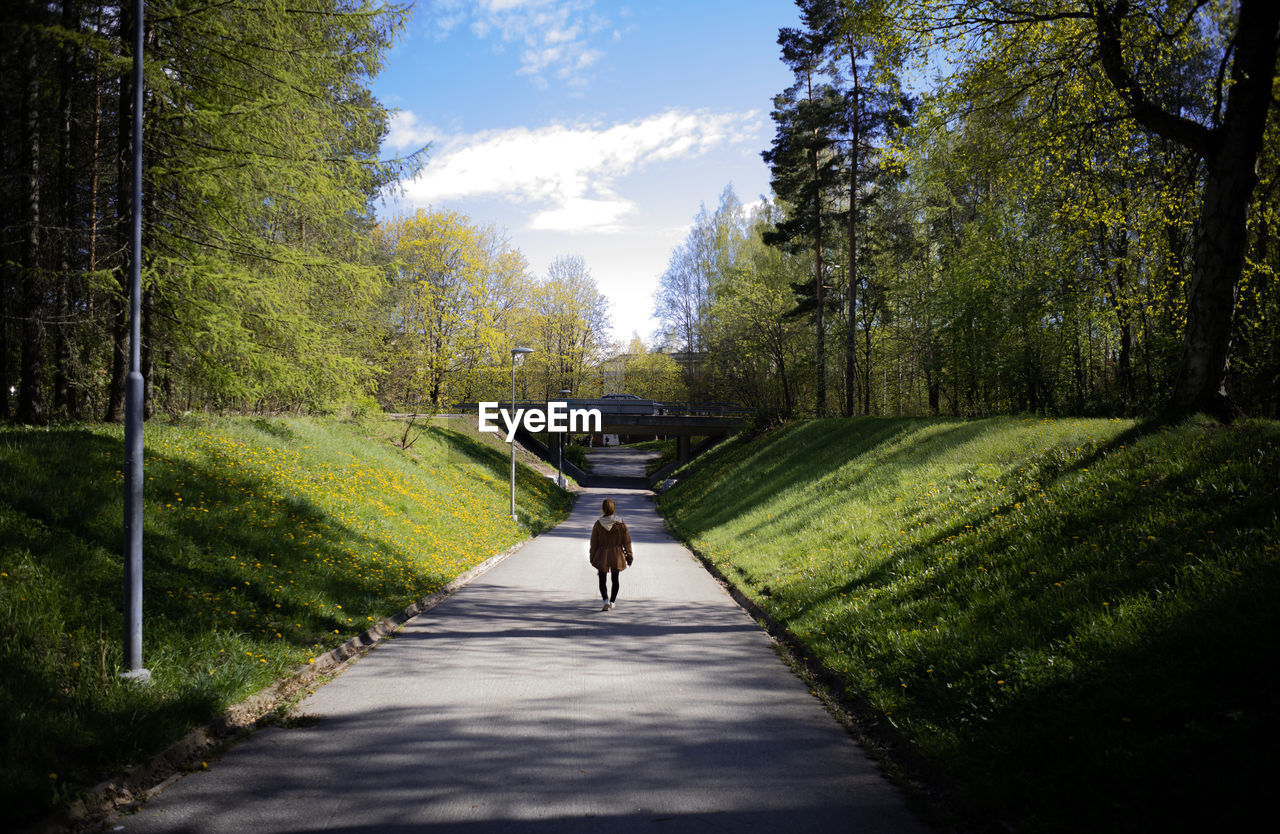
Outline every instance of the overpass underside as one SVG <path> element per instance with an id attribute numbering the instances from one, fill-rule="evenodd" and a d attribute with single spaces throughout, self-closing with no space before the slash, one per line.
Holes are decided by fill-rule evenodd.
<path id="1" fill-rule="evenodd" d="M 602 431 L 606 433 L 629 434 L 652 434 L 670 436 L 724 436 L 737 430 L 746 424 L 745 420 L 714 417 L 682 416 L 617 415 L 604 413 L 602 417 Z"/>
<path id="2" fill-rule="evenodd" d="M 684 416 L 614 415 L 602 414 L 602 433 L 626 435 L 645 434 L 675 436 L 677 443 L 675 466 L 686 464 L 695 454 L 691 439 L 696 436 L 717 440 L 740 429 L 746 424 L 745 420 L 720 417 Z M 705 442 L 699 445 L 698 453 L 713 444 Z"/>
<path id="3" fill-rule="evenodd" d="M 583 432 L 626 435 L 646 435 L 675 437 L 677 442 L 676 466 L 682 465 L 721 438 L 737 431 L 749 424 L 751 417 L 740 409 L 728 414 L 688 414 L 652 413 L 659 408 L 666 409 L 649 401 L 570 400 L 563 401 L 567 409 L 588 409 L 600 412 L 601 422 L 598 430 L 590 420 L 586 429 L 579 424 L 574 426 L 573 433 Z M 491 419 L 496 410 L 506 409 L 508 413 L 541 412 L 543 426 L 549 420 L 551 410 L 546 402 L 489 403 Z M 478 403 L 462 403 L 457 408 L 464 413 L 474 413 L 478 408 Z M 694 449 L 691 440 L 695 436 L 709 439 Z M 565 412 L 560 410 L 559 419 L 564 420 Z M 522 427 L 518 433 L 524 435 L 527 430 Z"/>

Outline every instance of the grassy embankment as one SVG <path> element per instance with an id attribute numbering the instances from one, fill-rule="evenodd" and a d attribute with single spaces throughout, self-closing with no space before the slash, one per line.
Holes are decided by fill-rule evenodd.
<path id="1" fill-rule="evenodd" d="M 998 418 L 971 422 L 864 418 L 798 423 L 749 443 L 728 442 L 688 468 L 659 504 L 675 529 L 824 664 L 881 725 L 887 723 L 940 775 L 963 814 L 1037 831 L 1236 830 L 1272 801 L 1280 728 L 1280 424 L 1248 420 L 1230 428 L 1195 423 L 1139 437 L 1127 421 Z"/>
<path id="2" fill-rule="evenodd" d="M 119 427 L 89 426 L 0 430 L 0 750 L 0 800 L 10 824 L 22 824 L 131 762 L 139 761 L 227 708 L 483 561 L 566 516 L 570 499 L 542 475 L 521 469 L 520 526 L 508 518 L 508 457 L 440 423 L 430 424 L 407 453 L 387 442 L 396 428 L 373 422 L 363 426 L 308 419 L 219 419 L 176 425 L 149 424 L 146 431 L 146 520 L 144 546 L 144 661 L 155 678 L 149 689 L 123 684 L 116 679 L 122 659 L 122 432 Z"/>
<path id="3" fill-rule="evenodd" d="M 393 424 L 399 427 L 399 432 L 394 439 L 396 443 L 411 441 L 424 426 L 434 425 L 447 427 L 452 431 L 498 450 L 503 454 L 510 454 L 503 433 L 479 431 L 475 415 L 466 415 L 456 418 L 429 418 L 411 425 L 403 421 Z M 565 461 L 572 463 L 585 472 L 590 470 L 586 456 L 586 447 L 574 442 L 563 446 Z M 554 458 L 550 462 L 544 461 L 529 452 L 524 452 L 518 444 L 517 459 L 551 477 L 556 470 Z M 532 436 L 551 450 L 555 450 L 559 436 L 546 432 L 537 432 Z"/>

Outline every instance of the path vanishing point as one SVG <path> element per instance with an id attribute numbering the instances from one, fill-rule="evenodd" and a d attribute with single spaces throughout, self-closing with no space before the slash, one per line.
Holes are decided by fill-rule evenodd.
<path id="1" fill-rule="evenodd" d="M 683 546 L 668 536 L 641 479 L 644 453 L 615 449 L 596 453 L 596 477 L 564 523 L 530 542 L 454 595 L 407 623 L 403 630 L 301 702 L 292 727 L 261 729 L 204 770 L 180 779 L 135 813 L 110 820 L 107 832 L 485 832 L 853 832 L 907 834 L 926 831 L 870 759 L 781 660 L 766 635 Z M 595 573 L 587 563 L 587 540 L 603 497 L 613 497 L 632 531 L 636 564 L 624 572 L 617 609 L 601 612 Z"/>

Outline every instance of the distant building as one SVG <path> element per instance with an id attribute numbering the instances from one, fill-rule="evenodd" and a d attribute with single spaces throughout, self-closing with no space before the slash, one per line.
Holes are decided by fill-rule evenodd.
<path id="1" fill-rule="evenodd" d="M 697 376 L 705 365 L 707 358 L 707 351 L 680 351 L 669 354 L 681 368 L 687 379 Z"/>
<path id="2" fill-rule="evenodd" d="M 679 351 L 670 354 L 680 370 L 690 401 L 705 399 L 706 395 L 706 386 L 708 371 L 708 353 L 704 351 Z"/>
<path id="3" fill-rule="evenodd" d="M 601 375 L 601 393 L 626 393 L 628 367 L 637 354 L 623 353 L 604 359 L 599 366 L 599 371 Z"/>

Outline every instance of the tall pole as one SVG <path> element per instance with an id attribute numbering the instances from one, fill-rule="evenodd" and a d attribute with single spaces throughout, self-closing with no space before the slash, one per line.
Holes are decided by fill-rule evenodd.
<path id="1" fill-rule="evenodd" d="M 510 517 L 514 520 L 518 520 L 515 501 L 515 483 L 516 473 L 514 433 L 511 440 L 510 461 Z M 524 347 L 516 347 L 511 350 L 511 376 L 512 389 L 511 403 L 512 415 L 514 418 L 515 406 L 515 366 L 517 357 L 533 353 L 532 349 Z"/>
<path id="2" fill-rule="evenodd" d="M 558 432 L 558 454 L 557 477 L 557 485 L 563 489 L 565 486 L 565 481 L 562 472 L 564 441 L 564 431 Z M 571 393 L 571 389 L 561 389 L 559 392 L 562 398 L 566 397 Z M 565 404 L 567 405 L 567 399 Z"/>
<path id="3" fill-rule="evenodd" d="M 515 504 L 515 477 L 516 473 L 515 462 L 515 443 L 513 434 L 510 444 L 510 516 L 513 520 L 517 519 Z M 511 398 L 510 405 L 513 416 L 515 411 L 515 373 L 516 351 L 513 349 L 511 359 Z"/>
<path id="4" fill-rule="evenodd" d="M 126 470 L 124 522 L 125 534 L 125 614 L 124 640 L 125 658 L 128 668 L 121 676 L 142 683 L 150 682 L 150 672 L 142 666 L 142 591 L 143 485 L 144 446 L 143 441 L 143 380 L 140 369 L 141 308 L 143 117 L 143 30 L 144 0 L 133 0 L 133 170 L 133 181 L 131 213 L 130 367 L 125 386 L 125 438 Z"/>

